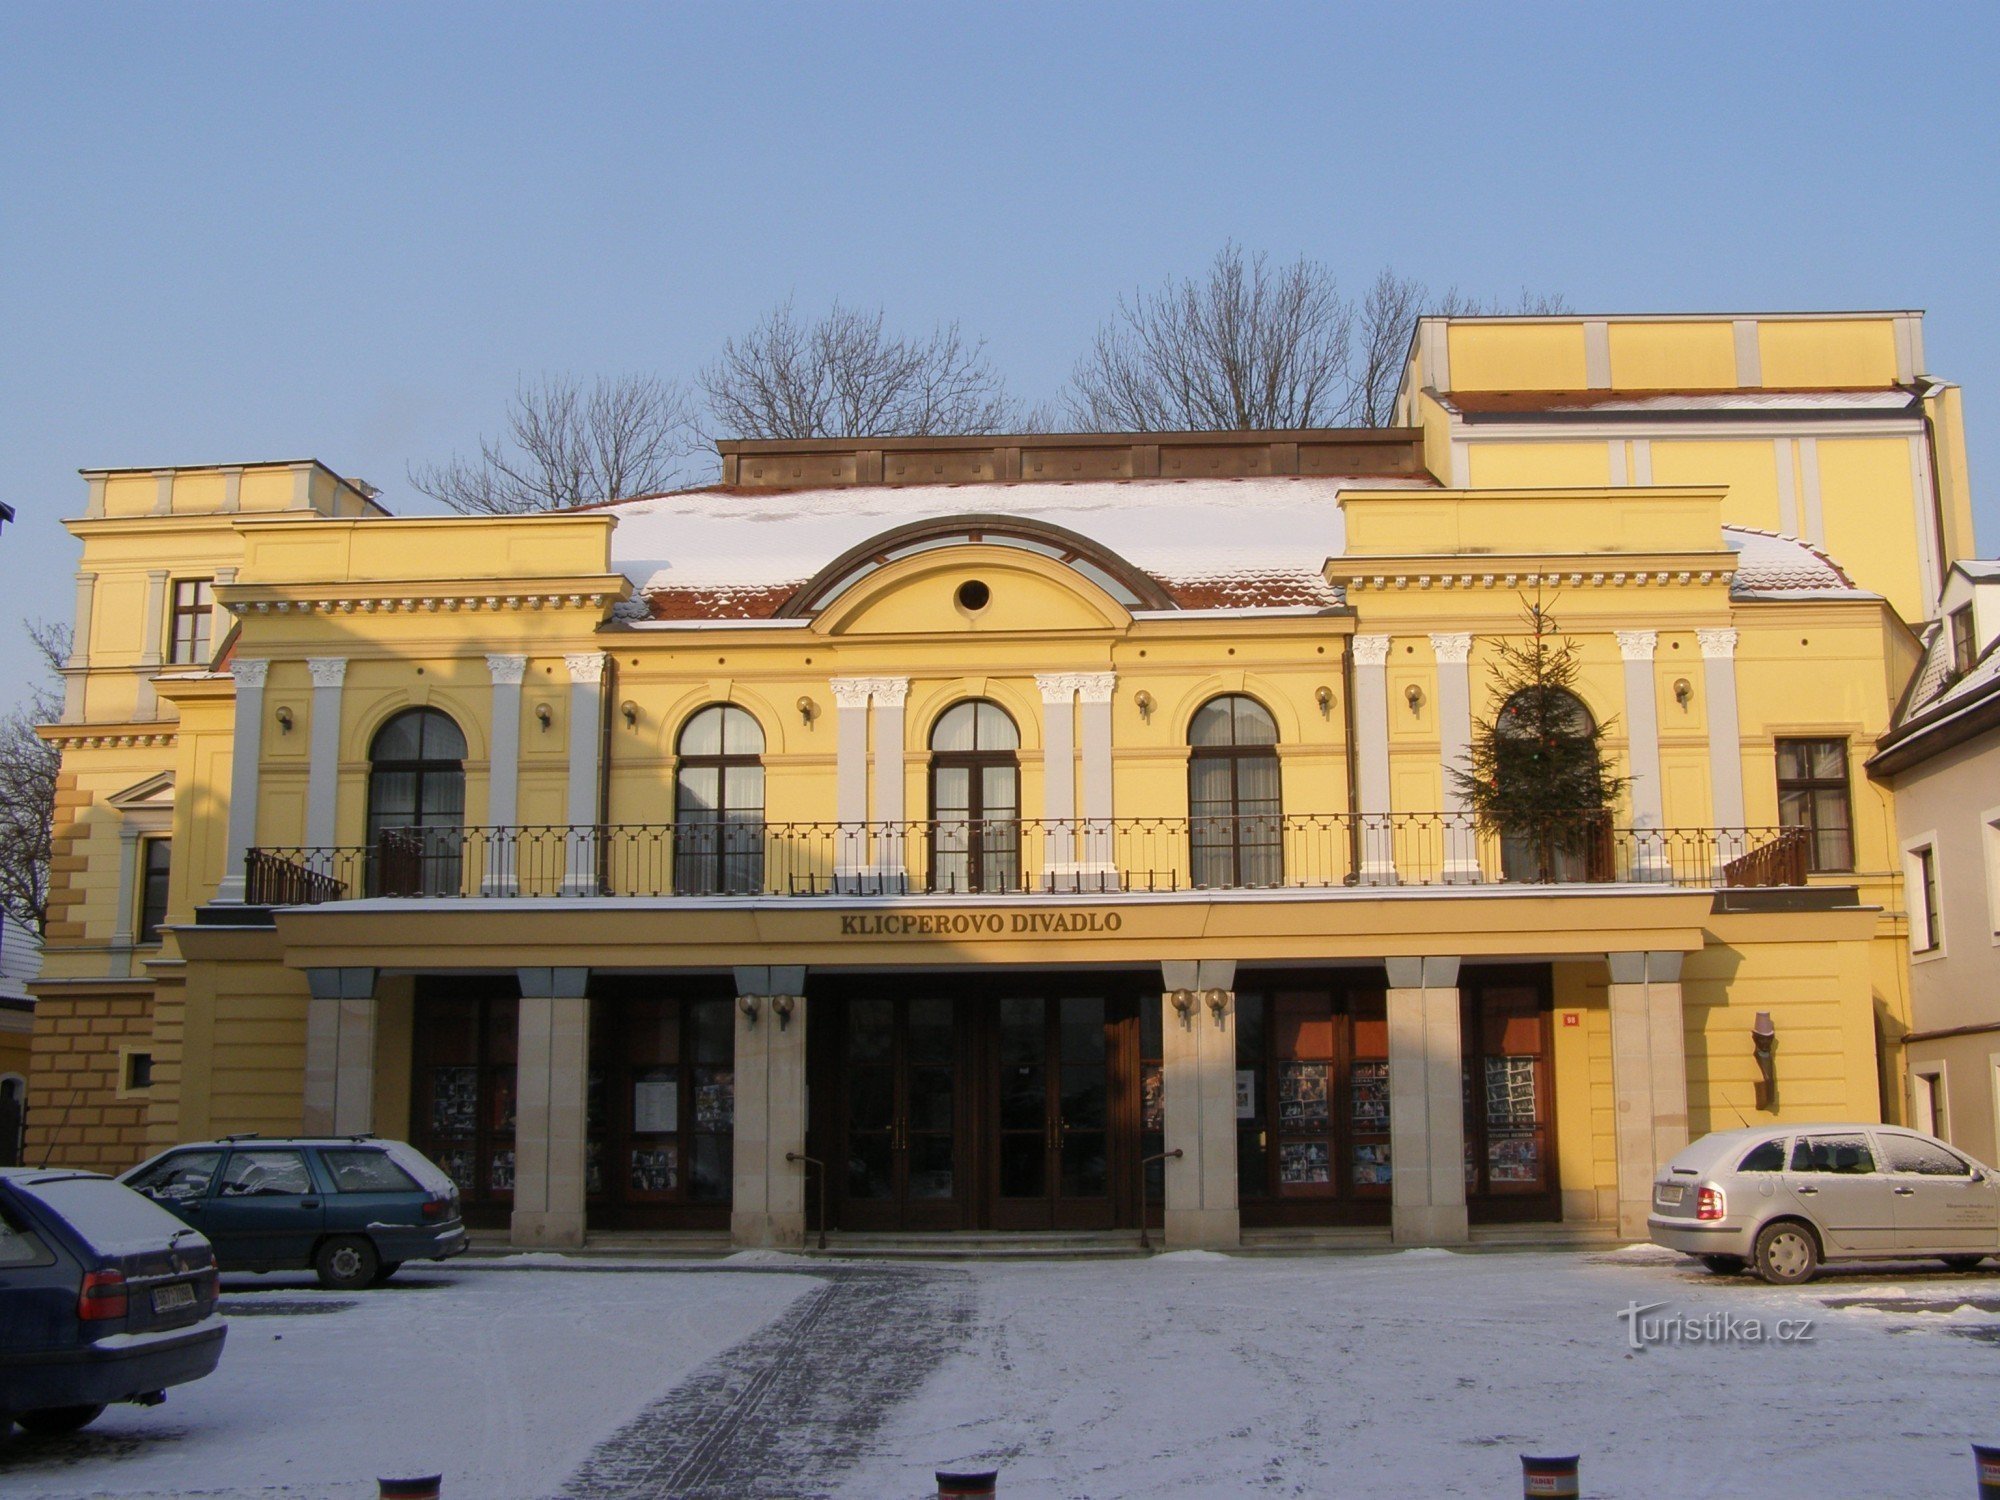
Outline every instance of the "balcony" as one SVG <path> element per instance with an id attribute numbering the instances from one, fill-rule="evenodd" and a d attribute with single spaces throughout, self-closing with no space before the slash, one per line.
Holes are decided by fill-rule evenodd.
<path id="1" fill-rule="evenodd" d="M 1603 813 L 1578 814 L 1575 847 L 1542 847 L 1483 833 L 1469 815 L 1429 813 L 1370 815 L 1335 813 L 1185 819 L 926 821 L 895 823 L 720 823 L 425 828 L 387 831 L 375 846 L 258 848 L 248 851 L 246 902 L 258 906 L 312 905 L 360 898 L 747 897 L 765 898 L 1062 895 L 1506 886 L 1513 888 L 1631 883 L 1693 889 L 1802 886 L 1806 883 L 1808 835 L 1795 828 L 1616 828 Z"/>

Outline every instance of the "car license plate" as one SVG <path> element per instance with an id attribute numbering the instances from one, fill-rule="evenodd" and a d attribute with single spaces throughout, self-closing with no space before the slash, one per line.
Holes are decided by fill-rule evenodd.
<path id="1" fill-rule="evenodd" d="M 194 1305 L 195 1293 L 192 1283 L 180 1282 L 157 1287 L 152 1291 L 152 1306 L 155 1313 L 165 1313 L 182 1309 Z"/>
<path id="2" fill-rule="evenodd" d="M 1663 1207 L 1675 1207 L 1681 1205 L 1684 1190 L 1681 1184 L 1661 1184 L 1656 1187 L 1655 1196 L 1656 1204 Z"/>

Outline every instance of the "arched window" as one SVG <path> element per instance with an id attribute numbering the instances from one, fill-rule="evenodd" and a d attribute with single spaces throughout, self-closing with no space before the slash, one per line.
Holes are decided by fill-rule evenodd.
<path id="1" fill-rule="evenodd" d="M 1245 695 L 1226 695 L 1209 700 L 1194 715 L 1189 728 L 1189 794 L 1192 882 L 1199 887 L 1271 887 L 1283 883 L 1282 804 L 1277 727 L 1270 713 L 1257 701 Z"/>
<path id="2" fill-rule="evenodd" d="M 1502 874 L 1507 880 L 1571 882 L 1586 880 L 1610 861 L 1608 813 L 1581 821 L 1566 817 L 1558 834 L 1545 838 L 1529 832 L 1503 832 L 1501 838 Z M 1539 725 L 1568 741 L 1588 740 L 1596 731 L 1595 721 L 1586 705 L 1575 695 L 1557 686 L 1523 688 L 1506 700 L 1494 722 L 1494 732 L 1504 752 L 1498 757 L 1502 776 L 1531 776 L 1540 774 L 1533 744 Z"/>
<path id="3" fill-rule="evenodd" d="M 963 700 L 944 711 L 931 732 L 930 797 L 933 832 L 930 876 L 932 889 L 947 891 L 1000 891 L 1018 888 L 1020 879 L 1019 732 L 1012 719 L 997 705 L 987 700 Z"/>
<path id="4" fill-rule="evenodd" d="M 426 707 L 399 711 L 378 730 L 371 745 L 367 829 L 373 867 L 372 889 L 386 895 L 457 894 L 460 881 L 465 795 L 464 760 L 467 752 L 464 734 L 448 715 Z"/>
<path id="5" fill-rule="evenodd" d="M 677 740 L 675 889 L 678 894 L 756 894 L 763 889 L 764 810 L 763 734 L 755 718 L 739 707 L 719 703 L 697 711 L 684 725 Z"/>

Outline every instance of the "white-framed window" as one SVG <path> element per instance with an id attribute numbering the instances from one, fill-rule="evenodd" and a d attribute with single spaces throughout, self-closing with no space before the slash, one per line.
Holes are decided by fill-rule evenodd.
<path id="1" fill-rule="evenodd" d="M 1948 1098 L 1944 1065 L 1939 1063 L 1912 1069 L 1910 1077 L 1913 1128 L 1947 1141 L 1951 1140 Z"/>
<path id="2" fill-rule="evenodd" d="M 1913 960 L 1942 956 L 1945 938 L 1941 902 L 1941 875 L 1937 854 L 1936 833 L 1927 833 L 1904 844 L 1905 899 L 1909 923 L 1909 945 Z"/>

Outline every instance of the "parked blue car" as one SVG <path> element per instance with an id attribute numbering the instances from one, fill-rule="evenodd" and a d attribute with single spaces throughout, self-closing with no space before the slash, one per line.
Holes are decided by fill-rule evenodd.
<path id="1" fill-rule="evenodd" d="M 468 1248 L 457 1187 L 443 1171 L 409 1144 L 371 1137 L 265 1139 L 254 1136 L 229 1136 L 220 1140 L 176 1146 L 121 1175 L 118 1179 L 207 1236 L 223 1270 L 314 1269 L 323 1286 L 347 1291 L 381 1283 L 408 1259 L 446 1259 Z"/>
<path id="2" fill-rule="evenodd" d="M 33 1433 L 67 1432 L 82 1428 L 113 1402 L 160 1403 L 166 1387 L 207 1376 L 219 1361 L 227 1330 L 217 1312 L 218 1278 L 214 1255 L 205 1238 L 129 1189 L 98 1174 L 67 1169 L 0 1168 L 0 1437 L 14 1421 Z"/>

